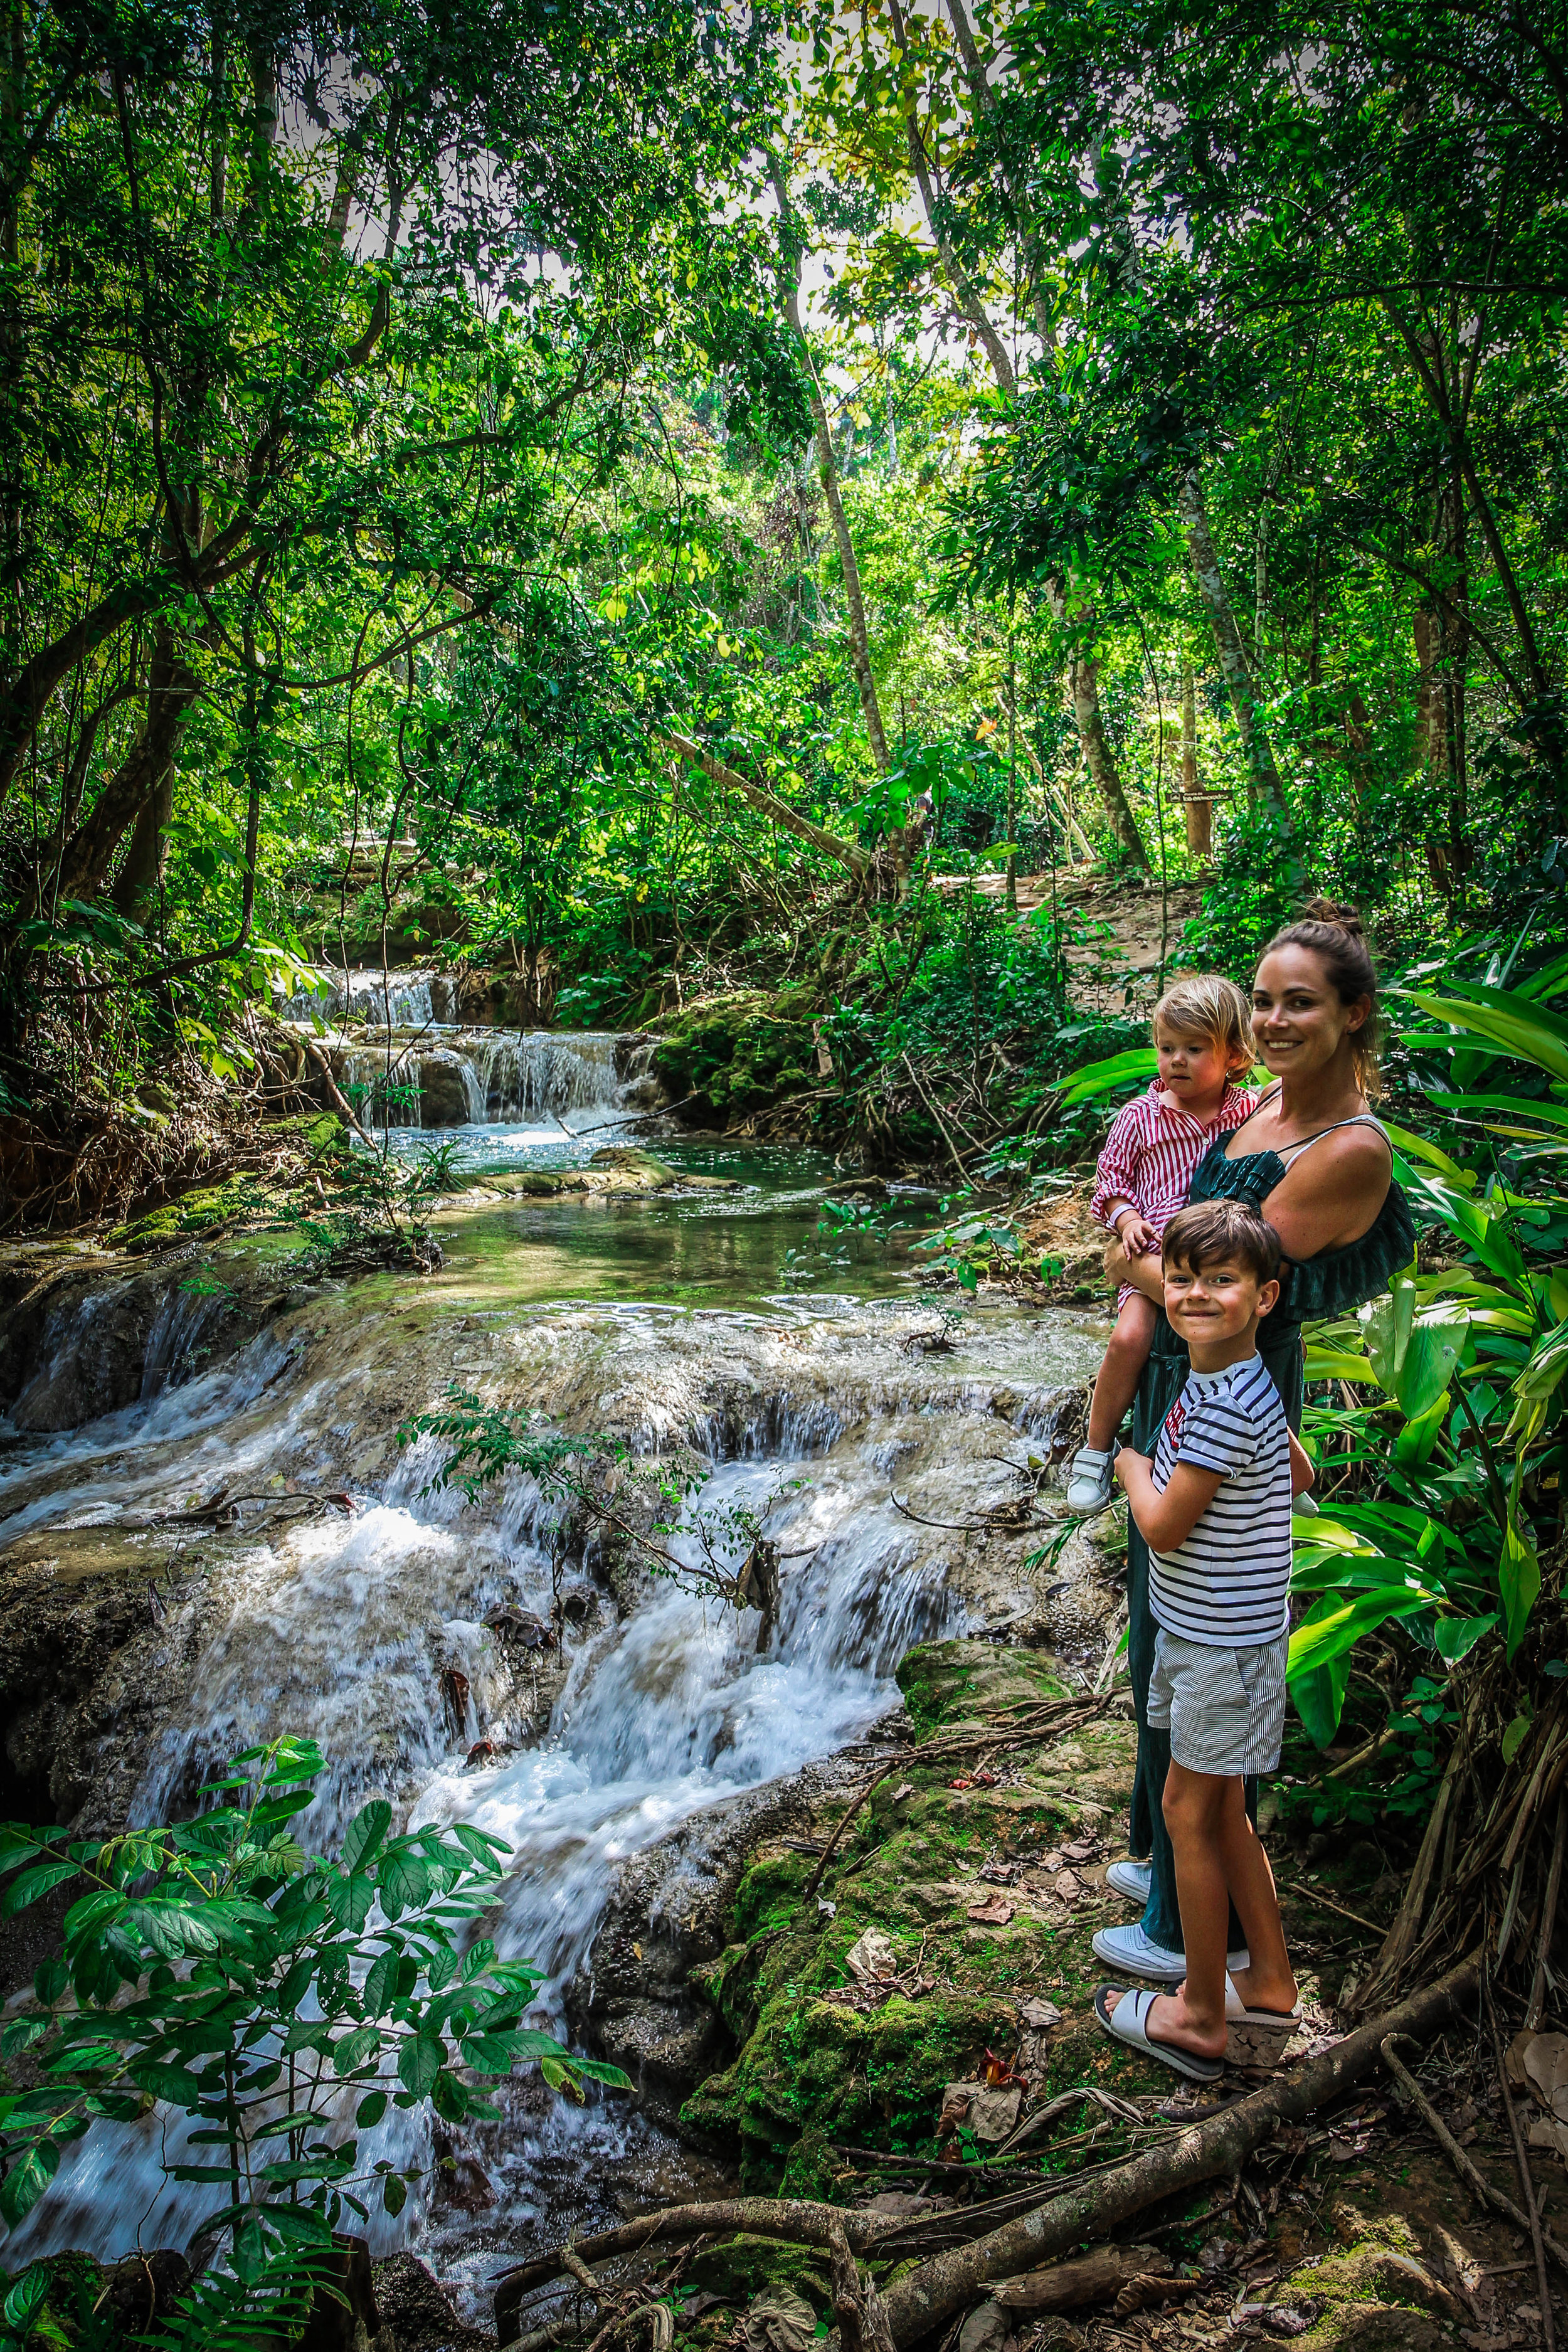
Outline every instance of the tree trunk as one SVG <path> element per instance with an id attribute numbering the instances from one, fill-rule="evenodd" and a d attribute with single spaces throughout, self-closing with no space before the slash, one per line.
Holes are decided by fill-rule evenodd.
<path id="1" fill-rule="evenodd" d="M 1044 350 L 1052 350 L 1055 339 L 1039 278 L 1038 241 L 1026 195 L 1013 173 L 1008 171 L 998 139 L 997 162 L 1015 234 L 1019 243 L 1037 334 Z M 963 0 L 948 0 L 948 9 L 977 116 L 983 116 L 994 132 L 999 127 L 994 98 Z"/>
<path id="2" fill-rule="evenodd" d="M 858 880 L 864 878 L 871 861 L 859 845 L 832 832 L 802 816 L 784 801 L 719 761 L 689 738 L 659 732 L 654 740 L 671 751 L 697 765 L 708 777 L 746 802 L 750 806 L 803 841 L 847 866 Z"/>
<path id="3" fill-rule="evenodd" d="M 1212 855 L 1212 803 L 1203 792 L 1197 760 L 1195 698 L 1195 678 L 1190 656 L 1184 648 L 1181 669 L 1182 711 L 1181 775 L 1188 853 L 1194 859 L 1207 862 Z"/>
<path id="4" fill-rule="evenodd" d="M 130 751 L 63 852 L 58 887 L 60 900 L 90 898 L 101 887 L 121 838 L 153 796 L 174 762 L 187 713 L 199 689 L 198 678 L 178 653 L 168 632 L 161 631 L 152 658 L 145 721 Z"/>
<path id="5" fill-rule="evenodd" d="M 871 663 L 864 602 L 856 555 L 844 509 L 826 407 L 804 330 L 799 301 L 801 246 L 784 175 L 776 160 L 770 158 L 771 177 L 780 214 L 781 258 L 779 275 L 787 318 L 800 347 L 817 446 L 818 473 L 834 530 L 845 580 L 852 664 L 859 693 L 874 763 L 879 774 L 887 773 L 890 761 Z"/>
<path id="6" fill-rule="evenodd" d="M 1104 729 L 1099 697 L 1096 666 L 1089 655 L 1076 653 L 1069 657 L 1069 678 L 1077 723 L 1087 770 L 1100 795 L 1118 841 L 1135 867 L 1147 873 L 1149 861 Z M 1061 597 L 1058 618 L 1066 620 L 1065 597 Z"/>
<path id="7" fill-rule="evenodd" d="M 1184 478 L 1178 504 L 1194 572 L 1214 632 L 1223 674 L 1248 765 L 1249 797 L 1264 797 L 1274 810 L 1285 814 L 1285 799 L 1266 730 L 1257 706 L 1255 688 L 1211 534 L 1198 467 L 1194 466 Z"/>
<path id="8" fill-rule="evenodd" d="M 1016 373 L 1006 347 L 987 314 L 981 294 L 963 266 L 939 221 L 930 168 L 916 116 L 914 98 L 911 90 L 906 125 L 910 170 L 919 190 L 924 214 L 953 297 L 983 344 L 1001 389 L 1011 397 L 1016 393 Z M 908 62 L 907 33 L 900 0 L 889 0 L 890 21 L 901 64 Z"/>

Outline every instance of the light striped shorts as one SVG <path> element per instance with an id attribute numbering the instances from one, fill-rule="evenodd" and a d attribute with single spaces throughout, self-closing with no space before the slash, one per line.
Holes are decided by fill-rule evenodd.
<path id="1" fill-rule="evenodd" d="M 1159 1627 L 1148 1696 L 1147 1718 L 1152 1727 L 1170 1729 L 1172 1759 L 1194 1772 L 1226 1777 L 1272 1773 L 1279 1760 L 1285 1711 L 1288 1631 L 1268 1643 L 1236 1647 L 1197 1644 Z"/>

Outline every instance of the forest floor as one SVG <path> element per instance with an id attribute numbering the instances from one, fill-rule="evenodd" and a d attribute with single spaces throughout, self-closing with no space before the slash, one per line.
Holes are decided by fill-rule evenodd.
<path id="1" fill-rule="evenodd" d="M 1134 1738 L 1123 1696 L 1068 1732 L 1021 1743 L 1014 1726 L 1066 1692 L 1049 1653 L 968 1639 L 917 1648 L 898 1671 L 911 1720 L 909 1752 L 822 1856 L 847 1811 L 843 1795 L 827 1796 L 809 1836 L 759 1845 L 735 1893 L 731 1945 L 708 1973 L 708 1990 L 741 2048 L 687 2103 L 685 2124 L 742 2147 L 741 2184 L 924 2221 L 1027 2193 L 1043 2174 L 1070 2180 L 1248 2092 L 1258 2078 L 1230 2071 L 1213 2091 L 1194 2089 L 1099 2032 L 1094 1987 L 1112 1974 L 1089 1948 L 1094 1931 L 1133 1916 L 1105 1883 L 1107 1864 L 1124 1849 Z M 1118 2233 L 1174 2279 L 1130 2309 L 1083 2308 L 1043 2321 L 1003 2294 L 973 2306 L 955 2339 L 963 2352 L 1131 2352 L 1131 2347 L 1200 2347 L 1303 2336 L 1308 2352 L 1434 2352 L 1458 2341 L 1473 2352 L 1532 2352 L 1547 2336 L 1527 2237 L 1478 2209 L 1422 2126 L 1406 2118 L 1381 2074 L 1360 2082 L 1303 2125 L 1285 2126 L 1239 2173 L 1144 2215 Z M 1399 1898 L 1406 1857 L 1376 1828 L 1312 1832 L 1305 1808 L 1270 1825 L 1265 1813 L 1302 2002 L 1302 2026 L 1284 2062 L 1326 2051 L 1348 2027 L 1336 2003 L 1376 1952 Z M 1479 2024 L 1467 2019 L 1410 2060 L 1429 2097 L 1489 2181 L 1512 2197 L 1518 2187 L 1497 2076 Z M 742 2241 L 698 2258 L 681 2284 L 719 2298 L 708 2317 L 680 2333 L 695 2344 L 732 2342 L 735 2303 L 786 2288 L 821 2311 L 831 2303 L 823 2256 Z M 1568 2207 L 1561 2159 L 1539 2151 L 1531 2163 L 1542 2210 Z M 930 2147 L 930 2112 L 940 2107 L 937 2158 L 898 2151 Z"/>

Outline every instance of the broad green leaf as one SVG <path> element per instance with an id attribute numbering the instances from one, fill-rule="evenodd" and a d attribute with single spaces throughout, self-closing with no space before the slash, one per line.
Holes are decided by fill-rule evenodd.
<path id="1" fill-rule="evenodd" d="M 10 2286 L 0 2310 L 6 2327 L 25 2342 L 48 2299 L 52 2274 L 47 2262 L 37 2262 L 21 2273 Z"/>
<path id="2" fill-rule="evenodd" d="M 79 1875 L 78 1866 L 71 1861 L 47 1863 L 26 1871 L 12 1882 L 0 1899 L 0 1915 L 10 1916 L 28 1906 L 54 1887 Z"/>
<path id="3" fill-rule="evenodd" d="M 1438 1596 L 1422 1585 L 1394 1581 L 1348 1595 L 1329 1593 L 1317 1601 L 1290 1637 L 1287 1673 L 1293 1677 L 1317 1668 L 1350 1649 L 1359 1638 L 1387 1622 L 1412 1615 L 1432 1605 Z"/>
<path id="4" fill-rule="evenodd" d="M 1431 1091 L 1427 1097 L 1436 1108 L 1471 1114 L 1482 1111 L 1494 1111 L 1517 1118 L 1534 1120 L 1552 1128 L 1568 1128 L 1568 1105 L 1523 1096 L 1498 1094 L 1460 1094 Z"/>
<path id="5" fill-rule="evenodd" d="M 376 1891 L 373 1881 L 365 1875 L 343 1876 L 334 1874 L 326 1882 L 326 1897 L 329 1907 L 339 1926 L 357 1934 L 363 1928 L 374 1902 Z"/>
<path id="6" fill-rule="evenodd" d="M 1485 1615 L 1471 1617 L 1437 1618 L 1434 1630 L 1434 1644 L 1447 1664 L 1456 1664 L 1489 1632 L 1500 1622 L 1496 1612 Z"/>
<path id="7" fill-rule="evenodd" d="M 392 1850 L 384 1860 L 379 1872 L 381 1901 L 388 1917 L 395 1919 L 406 1911 L 422 1907 L 430 1896 L 430 1875 L 426 1864 L 417 1855 L 400 1848 Z"/>
<path id="8" fill-rule="evenodd" d="M 446 2051 L 439 2038 L 422 2033 L 405 2037 L 398 2050 L 397 2076 L 407 2090 L 421 2097 L 427 2096 L 444 2063 Z"/>
<path id="9" fill-rule="evenodd" d="M 406 2187 L 402 2178 L 395 2173 L 389 2172 L 383 2179 L 383 2205 L 389 2216 L 395 2217 L 400 2214 L 406 2201 Z"/>
<path id="10" fill-rule="evenodd" d="M 1389 1292 L 1359 1310 L 1369 1358 L 1380 1386 L 1395 1399 L 1409 1421 L 1420 1420 L 1447 1388 L 1462 1352 L 1469 1328 L 1469 1310 L 1461 1303 L 1448 1300 L 1420 1307 L 1415 1285 L 1403 1276 L 1396 1277 Z"/>
<path id="11" fill-rule="evenodd" d="M 14 2230 L 37 2202 L 58 2169 L 59 2148 L 52 2139 L 43 2138 L 27 2149 L 14 2162 L 0 2185 L 0 2214 Z"/>
<path id="12" fill-rule="evenodd" d="M 1507 1655 L 1511 1660 L 1521 1640 L 1541 1587 L 1541 1570 L 1534 1545 L 1521 1527 L 1516 1508 L 1511 1510 L 1499 1565 L 1499 1584 L 1503 1602 Z"/>
<path id="13" fill-rule="evenodd" d="M 341 1857 L 343 1867 L 351 1873 L 363 1869 L 374 1856 L 383 1843 L 393 1817 L 391 1804 L 378 1797 L 369 1801 L 352 1821 L 344 1835 Z"/>
<path id="14" fill-rule="evenodd" d="M 387 2093 L 377 2090 L 369 2093 L 360 2100 L 355 2111 L 355 2126 L 362 2130 L 372 2128 L 380 2122 L 387 2108 Z"/>
<path id="15" fill-rule="evenodd" d="M 1289 1677 L 1289 1694 L 1299 1717 L 1312 1741 L 1320 1749 L 1328 1748 L 1340 1724 L 1349 1676 L 1350 1660 L 1347 1653 L 1313 1670 Z"/>
<path id="16" fill-rule="evenodd" d="M 1131 1048 L 1079 1069 L 1061 1090 L 1059 1098 L 1064 1107 L 1099 1096 L 1124 1085 L 1150 1082 L 1158 1073 L 1158 1055 L 1153 1045 Z"/>
<path id="17" fill-rule="evenodd" d="M 1462 997 L 1433 995 L 1418 990 L 1390 992 L 1404 996 L 1434 1019 L 1484 1038 L 1513 1058 L 1529 1062 L 1560 1079 L 1568 1079 L 1568 1021 L 1513 992 L 1473 984 Z"/>

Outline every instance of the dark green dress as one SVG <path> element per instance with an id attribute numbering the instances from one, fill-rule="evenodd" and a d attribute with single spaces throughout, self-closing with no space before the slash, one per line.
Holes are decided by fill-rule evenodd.
<path id="1" fill-rule="evenodd" d="M 1401 1188 L 1393 1181 L 1373 1227 L 1360 1239 L 1286 1269 L 1279 1302 L 1259 1328 L 1259 1351 L 1277 1385 L 1292 1431 L 1300 1428 L 1304 1388 L 1301 1325 L 1349 1311 L 1387 1289 L 1393 1276 L 1410 1262 L 1415 1250 L 1415 1226 Z M 1171 1951 L 1184 1950 L 1172 1854 L 1160 1804 L 1170 1761 L 1169 1731 L 1147 1725 L 1146 1706 L 1157 1631 L 1148 1605 L 1148 1550 L 1134 1524 L 1129 1523 L 1129 1666 L 1139 1730 L 1138 1759 L 1130 1823 L 1130 1851 L 1152 1862 L 1152 1887 L 1142 1924 L 1152 1941 Z M 1289 1159 L 1270 1150 L 1226 1159 L 1226 1136 L 1217 1137 L 1195 1171 L 1188 1191 L 1188 1205 L 1213 1199 L 1240 1199 L 1258 1210 L 1282 1181 L 1289 1160 L 1319 1138 L 1288 1148 Z M 1132 1445 L 1152 1456 L 1159 1429 L 1188 1377 L 1188 1352 L 1162 1313 L 1134 1402 Z"/>

